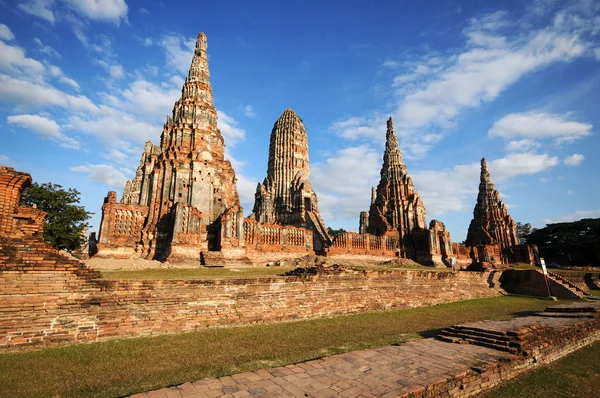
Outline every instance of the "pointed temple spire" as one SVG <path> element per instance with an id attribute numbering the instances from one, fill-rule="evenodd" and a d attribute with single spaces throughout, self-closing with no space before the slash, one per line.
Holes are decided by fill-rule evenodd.
<path id="1" fill-rule="evenodd" d="M 408 235 L 413 231 L 427 228 L 425 214 L 425 209 L 403 162 L 402 157 L 394 127 L 393 120 L 391 116 L 387 122 L 386 143 L 382 166 L 380 174 L 381 178 L 374 196 L 372 193 L 372 199 L 367 230 L 370 234 L 381 235 L 394 230 L 398 230 L 401 238 Z"/>
<path id="2" fill-rule="evenodd" d="M 492 181 L 485 158 L 482 158 L 480 180 L 477 202 L 474 209 L 473 218 L 470 224 L 466 242 L 467 246 L 494 245 L 499 245 L 501 250 L 502 249 L 519 244 L 516 228 L 516 224 L 507 211 L 507 207 L 502 200 Z"/>
<path id="3" fill-rule="evenodd" d="M 171 116 L 167 116 L 163 129 L 160 146 L 147 142 L 134 179 L 126 185 L 121 203 L 147 207 L 148 213 L 138 221 L 144 226 L 137 244 L 138 250 L 145 255 L 163 258 L 171 253 L 173 247 L 182 242 L 191 246 L 188 234 L 193 233 L 199 235 L 192 240 L 199 250 L 206 250 L 209 245 L 207 227 L 216 221 L 225 213 L 242 213 L 236 185 L 235 173 L 229 161 L 224 160 L 225 143 L 217 125 L 217 113 L 214 106 L 207 55 L 207 41 L 205 33 L 199 33 L 188 75 L 182 88 L 182 97 L 175 102 Z M 111 220 L 103 220 L 103 228 L 112 229 Z"/>

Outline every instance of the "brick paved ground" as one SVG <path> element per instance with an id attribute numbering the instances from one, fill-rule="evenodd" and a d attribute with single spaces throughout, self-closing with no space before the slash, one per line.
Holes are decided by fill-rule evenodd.
<path id="1" fill-rule="evenodd" d="M 471 345 L 462 345 L 442 342 L 434 339 L 424 339 L 406 343 L 401 345 L 356 351 L 293 365 L 238 374 L 217 379 L 203 380 L 131 396 L 136 398 L 147 397 L 180 397 L 197 398 L 220 397 L 234 398 L 241 397 L 373 397 L 377 396 L 394 397 L 406 393 L 424 391 L 426 386 L 442 384 L 451 378 L 464 376 L 473 367 L 496 363 L 515 356 L 492 349 Z"/>
<path id="2" fill-rule="evenodd" d="M 458 331 L 474 341 L 470 344 L 455 344 L 431 338 L 413 341 L 399 345 L 350 352 L 294 365 L 232 375 L 216 379 L 209 379 L 134 395 L 133 398 L 172 397 L 204 398 L 211 397 L 368 397 L 430 396 L 439 394 L 447 382 L 445 391 L 451 396 L 470 396 L 491 387 L 540 361 L 542 363 L 552 356 L 556 359 L 561 348 L 570 352 L 597 339 L 599 304 L 587 302 L 551 307 L 536 316 L 519 317 L 503 321 L 485 321 L 456 326 L 449 328 L 466 328 L 473 331 Z M 529 361 L 524 357 L 532 353 L 527 340 L 537 340 L 536 359 Z M 517 355 L 503 351 L 504 336 Z M 571 318 L 573 314 L 583 314 L 595 320 Z M 507 370 L 507 363 L 514 361 L 515 370 Z M 564 313 L 564 317 L 556 317 L 558 311 Z M 490 339 L 490 333 L 502 335 Z M 499 349 L 487 348 L 491 345 Z"/>

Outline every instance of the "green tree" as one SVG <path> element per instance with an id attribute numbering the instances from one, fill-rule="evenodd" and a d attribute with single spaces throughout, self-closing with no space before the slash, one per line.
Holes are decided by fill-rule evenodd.
<path id="1" fill-rule="evenodd" d="M 517 233 L 519 240 L 520 244 L 527 243 L 529 236 L 530 235 L 538 229 L 532 227 L 530 223 L 522 224 L 524 223 L 518 222 L 517 223 Z"/>
<path id="2" fill-rule="evenodd" d="M 44 239 L 57 249 L 72 251 L 80 248 L 85 242 L 85 238 L 83 235 L 84 228 L 90 226 L 87 222 L 93 213 L 87 212 L 83 206 L 78 205 L 80 192 L 71 188 L 65 190 L 61 185 L 49 183 L 39 184 L 35 183 L 23 191 L 21 198 L 21 205 L 34 206 L 48 213 L 45 223 L 44 230 Z"/>
<path id="3" fill-rule="evenodd" d="M 342 228 L 340 229 L 335 230 L 330 227 L 327 227 L 327 232 L 330 236 L 334 238 L 347 232 L 347 231 Z"/>
<path id="4" fill-rule="evenodd" d="M 568 222 L 548 224 L 546 227 L 536 230 L 528 236 L 527 243 L 537 245 L 540 252 L 540 256 L 545 258 L 546 262 L 555 262 L 562 265 L 589 266 L 600 266 L 600 218 L 595 219 L 583 219 L 573 222 Z"/>

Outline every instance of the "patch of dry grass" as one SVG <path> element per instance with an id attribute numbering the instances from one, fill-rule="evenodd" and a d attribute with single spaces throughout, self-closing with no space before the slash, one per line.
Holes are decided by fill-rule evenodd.
<path id="1" fill-rule="evenodd" d="M 0 354 L 0 396 L 5 397 L 114 397 L 212 377 L 217 377 L 244 371 L 296 363 L 315 358 L 358 349 L 396 344 L 412 339 L 430 335 L 437 329 L 454 324 L 489 319 L 504 319 L 527 312 L 541 310 L 550 304 L 547 300 L 509 296 L 465 301 L 435 306 L 371 313 L 308 321 L 203 330 L 194 332 L 143 338 L 126 339 L 25 352 Z"/>

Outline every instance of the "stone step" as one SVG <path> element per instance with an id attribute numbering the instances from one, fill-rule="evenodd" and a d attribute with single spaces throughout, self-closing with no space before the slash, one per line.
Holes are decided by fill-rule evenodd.
<path id="1" fill-rule="evenodd" d="M 511 337 L 504 333 L 491 333 L 486 330 L 477 329 L 473 328 L 458 328 L 454 327 L 445 328 L 443 331 L 450 333 L 463 334 L 475 336 L 479 336 L 490 339 L 499 340 L 510 341 Z"/>

